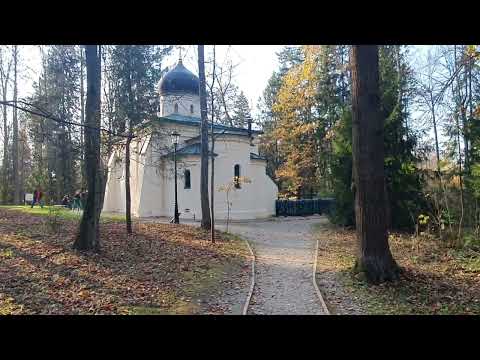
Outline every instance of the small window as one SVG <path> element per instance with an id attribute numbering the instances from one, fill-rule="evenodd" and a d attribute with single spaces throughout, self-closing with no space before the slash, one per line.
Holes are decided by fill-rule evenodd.
<path id="1" fill-rule="evenodd" d="M 177 113 L 178 113 L 178 105 L 176 102 L 174 105 L 174 112 Z"/>
<path id="2" fill-rule="evenodd" d="M 191 187 L 191 183 L 190 170 L 185 170 L 184 175 L 184 188 L 186 189 L 190 189 Z"/>
<path id="3" fill-rule="evenodd" d="M 239 179 L 240 177 L 240 165 L 238 164 L 237 163 L 234 167 L 234 180 L 235 188 L 241 188 Z"/>
<path id="4" fill-rule="evenodd" d="M 190 113 L 193 114 L 194 112 L 194 106 L 192 103 L 190 106 Z"/>

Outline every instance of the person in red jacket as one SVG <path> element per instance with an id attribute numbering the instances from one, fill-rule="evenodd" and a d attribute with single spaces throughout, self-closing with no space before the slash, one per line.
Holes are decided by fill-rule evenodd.
<path id="1" fill-rule="evenodd" d="M 31 207 L 32 209 L 37 202 L 43 209 L 43 202 L 42 200 L 43 196 L 43 192 L 39 189 L 37 188 L 34 192 L 33 200 L 32 203 Z"/>

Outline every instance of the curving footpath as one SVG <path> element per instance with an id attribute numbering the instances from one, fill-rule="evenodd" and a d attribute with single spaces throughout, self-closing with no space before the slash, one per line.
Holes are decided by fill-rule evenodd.
<path id="1" fill-rule="evenodd" d="M 254 287 L 252 282 L 253 294 L 244 307 L 244 313 L 262 315 L 325 315 L 329 313 L 315 280 L 317 242 L 313 237 L 311 231 L 311 225 L 319 222 L 321 217 L 316 216 L 304 218 L 277 218 L 273 220 L 230 224 L 230 231 L 247 238 L 255 254 L 254 268 L 255 272 Z"/>

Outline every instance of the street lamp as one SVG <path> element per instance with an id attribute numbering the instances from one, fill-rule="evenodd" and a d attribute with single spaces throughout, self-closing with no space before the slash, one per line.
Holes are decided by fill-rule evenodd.
<path id="1" fill-rule="evenodd" d="M 175 131 L 171 133 L 171 139 L 174 146 L 174 161 L 175 181 L 175 201 L 174 218 L 174 222 L 175 224 L 179 224 L 178 202 L 177 195 L 177 158 L 176 160 L 177 147 L 179 139 L 180 134 Z"/>

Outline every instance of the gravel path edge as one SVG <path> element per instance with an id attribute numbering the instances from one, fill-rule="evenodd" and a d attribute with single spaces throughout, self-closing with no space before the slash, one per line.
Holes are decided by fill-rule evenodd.
<path id="1" fill-rule="evenodd" d="M 316 242 L 316 247 L 314 260 L 313 271 L 313 284 L 317 295 L 321 303 L 323 309 L 326 315 L 331 315 L 331 313 L 328 308 L 324 300 L 320 290 L 317 283 L 316 277 L 318 257 L 319 240 L 317 237 Z"/>
<path id="2" fill-rule="evenodd" d="M 251 298 L 253 294 L 255 283 L 255 255 L 248 241 L 244 236 L 243 238 L 250 252 L 251 256 L 251 285 L 249 291 L 243 310 L 242 315 L 247 315 L 248 307 L 250 303 Z"/>

